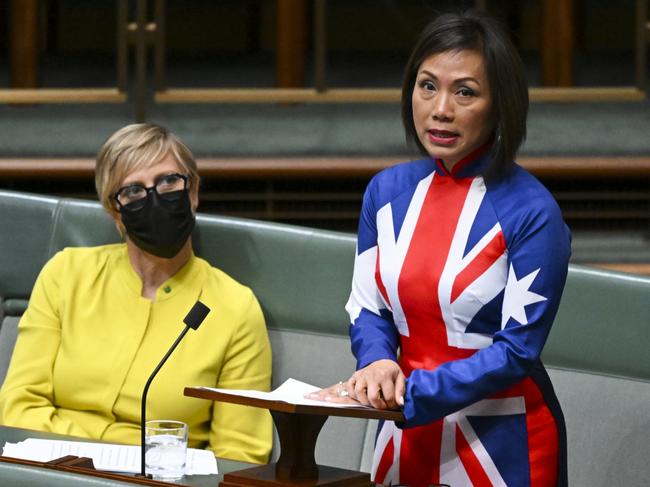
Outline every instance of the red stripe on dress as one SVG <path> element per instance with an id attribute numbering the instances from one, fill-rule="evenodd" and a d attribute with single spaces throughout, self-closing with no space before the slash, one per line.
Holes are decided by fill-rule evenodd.
<path id="1" fill-rule="evenodd" d="M 384 449 L 373 480 L 377 483 L 381 484 L 385 483 L 385 477 L 393 463 L 394 455 L 394 441 L 393 437 L 391 437 Z"/>
<path id="2" fill-rule="evenodd" d="M 386 289 L 381 277 L 380 268 L 380 250 L 377 246 L 376 258 L 375 277 L 376 284 L 381 295 L 390 308 L 392 308 Z"/>
<path id="3" fill-rule="evenodd" d="M 506 248 L 503 234 L 500 230 L 494 237 L 463 270 L 457 275 L 452 288 L 451 299 L 452 304 L 465 289 L 492 266 L 503 254 Z"/>
<path id="4" fill-rule="evenodd" d="M 438 295 L 439 278 L 446 263 L 459 218 L 471 187 L 472 178 L 456 180 L 452 178 L 435 175 L 425 197 L 403 264 L 398 283 L 398 290 L 402 307 L 408 326 L 410 335 L 417 338 L 402 337 L 403 372 L 407 375 L 415 368 L 433 369 L 444 362 L 467 357 L 475 351 L 445 346 L 447 342 L 447 333 L 440 306 Z"/>
<path id="5" fill-rule="evenodd" d="M 532 379 L 527 378 L 524 383 L 527 392 L 525 396 L 527 413 L 526 418 L 528 434 L 528 444 L 530 475 L 530 487 L 543 487 L 557 484 L 558 466 L 558 435 L 555 420 L 546 404 L 538 387 Z"/>
<path id="6" fill-rule="evenodd" d="M 532 378 L 528 377 L 520 382 L 505 390 L 490 396 L 492 398 L 501 398 L 523 396 L 525 401 L 530 480 L 530 487 L 545 487 L 557 484 L 558 466 L 558 452 L 559 448 L 557 427 L 554 417 L 549 409 L 539 388 Z"/>
<path id="7" fill-rule="evenodd" d="M 440 481 L 440 463 L 442 428 L 442 420 L 438 420 L 427 425 L 403 430 L 400 451 L 400 484 L 407 485 L 411 487 L 427 487 Z"/>
<path id="8" fill-rule="evenodd" d="M 473 486 L 474 487 L 490 487 L 493 485 L 459 427 L 456 424 L 456 450 L 459 457 Z"/>

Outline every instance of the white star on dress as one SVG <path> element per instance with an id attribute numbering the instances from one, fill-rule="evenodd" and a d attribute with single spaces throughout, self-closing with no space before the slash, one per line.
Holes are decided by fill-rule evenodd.
<path id="1" fill-rule="evenodd" d="M 502 319 L 501 328 L 504 329 L 506 324 L 511 317 L 520 323 L 524 325 L 528 324 L 528 321 L 525 310 L 525 306 L 538 302 L 547 300 L 547 298 L 528 290 L 540 270 L 540 267 L 526 276 L 519 280 L 517 278 L 512 264 L 511 264 L 505 289 L 502 310 Z"/>

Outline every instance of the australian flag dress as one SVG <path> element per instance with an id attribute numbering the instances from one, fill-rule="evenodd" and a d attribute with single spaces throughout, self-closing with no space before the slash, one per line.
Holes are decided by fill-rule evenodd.
<path id="1" fill-rule="evenodd" d="M 404 484 L 417 487 L 443 482 L 454 487 L 475 486 L 545 486 L 566 485 L 566 439 L 563 416 L 540 356 L 559 304 L 565 282 L 570 251 L 570 233 L 552 196 L 534 177 L 517 165 L 502 179 L 486 180 L 480 175 L 489 162 L 489 153 L 473 154 L 456 164 L 451 175 L 438 160 L 428 159 L 400 164 L 376 174 L 366 190 L 360 219 L 352 291 L 346 308 L 351 318 L 350 335 L 358 369 L 380 359 L 397 360 L 407 378 L 403 425 L 387 421 L 379 424 L 372 470 L 373 481 L 383 484 Z"/>

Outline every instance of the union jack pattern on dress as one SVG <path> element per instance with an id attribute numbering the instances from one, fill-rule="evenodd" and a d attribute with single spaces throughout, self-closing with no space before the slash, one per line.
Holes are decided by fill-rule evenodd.
<path id="1" fill-rule="evenodd" d="M 571 237 L 555 201 L 542 185 L 518 165 L 504 178 L 487 182 L 479 175 L 489 162 L 489 154 L 474 154 L 457 164 L 450 175 L 439 162 L 429 159 L 397 165 L 374 176 L 366 192 L 360 220 L 352 292 L 346 308 L 350 315 L 352 347 L 359 369 L 379 359 L 396 359 L 407 377 L 404 411 L 405 424 L 380 423 L 371 473 L 375 482 L 383 484 L 406 484 L 416 487 L 442 482 L 455 486 L 549 486 L 565 483 L 565 441 L 562 414 L 539 357 L 558 307 L 566 277 Z"/>

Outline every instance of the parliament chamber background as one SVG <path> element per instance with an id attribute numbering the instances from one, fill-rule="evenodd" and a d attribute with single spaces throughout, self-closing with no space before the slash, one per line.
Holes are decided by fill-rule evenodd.
<path id="1" fill-rule="evenodd" d="M 508 24 L 527 66 L 531 98 L 528 137 L 518 159 L 552 191 L 573 234 L 572 266 L 557 328 L 549 340 L 545 358 L 570 422 L 569 443 L 578 447 L 569 457 L 571 485 L 608 485 L 626 475 L 630 486 L 647 474 L 639 449 L 647 450 L 650 427 L 643 407 L 649 396 L 650 365 L 642 352 L 649 336 L 650 216 L 650 102 L 648 98 L 648 1 L 637 0 L 438 1 L 305 0 L 0 0 L 0 189 L 95 201 L 93 172 L 95 152 L 108 135 L 123 125 L 144 120 L 164 125 L 180 136 L 196 154 L 202 179 L 200 210 L 222 248 L 237 249 L 237 242 L 260 239 L 262 250 L 279 240 L 304 252 L 307 244 L 299 227 L 307 227 L 312 245 L 343 267 L 350 261 L 363 189 L 372 175 L 384 167 L 416 157 L 405 143 L 400 119 L 399 92 L 403 67 L 418 30 L 437 12 L 460 7 L 482 7 Z M 335 332 L 326 324 L 344 320 L 342 309 L 330 312 L 308 296 L 294 317 L 281 315 L 283 300 L 271 279 L 257 276 L 265 269 L 270 274 L 285 268 L 284 280 L 299 279 L 284 262 L 273 262 L 263 269 L 238 268 L 236 249 L 226 251 L 232 265 L 214 249 L 208 250 L 224 269 L 249 281 L 266 305 L 274 346 L 300 351 L 304 333 L 321 338 L 291 364 L 274 364 L 286 375 L 305 368 L 310 353 L 331 346 L 337 360 L 348 356 L 346 330 Z M 345 421 L 325 430 L 320 455 L 327 462 L 351 468 L 368 468 L 367 451 L 345 465 L 346 448 L 329 456 L 325 450 L 351 427 Z M 332 285 L 321 292 L 342 301 L 352 272 L 328 270 Z M 253 237 L 238 234 L 238 217 L 277 224 L 282 231 L 260 224 Z M 18 318 L 5 284 L 0 284 L 3 320 Z M 5 255 L 0 273 L 5 282 L 18 272 L 11 264 L 13 256 Z M 1 250 L 21 248 L 20 239 L 3 231 Z M 317 306 L 321 315 L 317 330 L 309 330 L 309 306 Z M 353 436 L 364 447 L 372 443 L 372 432 L 364 427 Z M 316 265 L 319 255 L 305 255 L 304 266 Z M 607 324 L 614 321 L 626 324 L 618 333 Z M 322 382 L 336 377 L 310 371 Z M 593 428 L 600 423 L 610 424 L 598 434 Z M 294 283 L 287 292 L 302 289 Z"/>
<path id="2" fill-rule="evenodd" d="M 507 23 L 526 63 L 532 99 L 527 139 L 518 159 L 552 190 L 574 235 L 573 262 L 614 265 L 621 269 L 648 273 L 650 261 L 650 115 L 647 97 L 647 2 L 630 0 L 613 3 L 600 0 L 503 2 L 290 0 L 226 1 L 190 0 L 129 0 L 90 2 L 79 0 L 1 0 L 0 5 L 0 169 L 0 188 L 93 199 L 92 162 L 97 149 L 110 133 L 128 123 L 145 120 L 162 124 L 180 135 L 195 152 L 202 170 L 202 211 L 355 232 L 362 192 L 370 177 L 381 168 L 416 156 L 405 144 L 399 114 L 399 88 L 409 49 L 422 25 L 440 11 L 462 7 L 484 8 Z"/>

